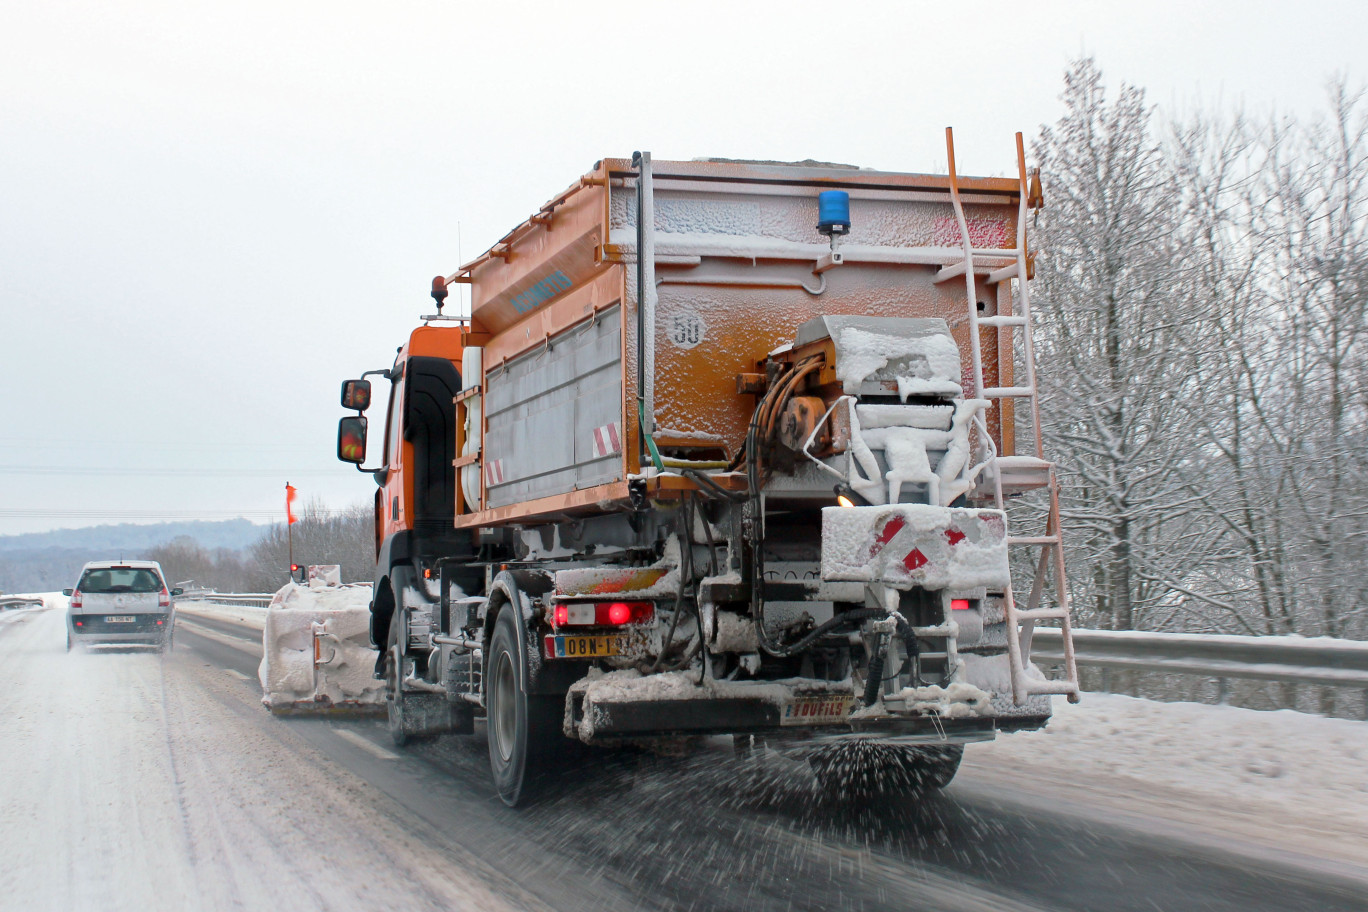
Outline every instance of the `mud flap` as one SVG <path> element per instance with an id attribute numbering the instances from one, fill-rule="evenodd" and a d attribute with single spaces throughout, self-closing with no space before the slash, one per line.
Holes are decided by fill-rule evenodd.
<path id="1" fill-rule="evenodd" d="M 416 738 L 435 736 L 448 733 L 473 734 L 473 707 L 451 704 L 444 694 L 406 691 L 403 696 L 402 723 L 405 735 Z"/>

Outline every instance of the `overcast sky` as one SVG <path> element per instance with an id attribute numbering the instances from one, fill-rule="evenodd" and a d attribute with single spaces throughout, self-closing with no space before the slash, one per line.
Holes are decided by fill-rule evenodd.
<path id="1" fill-rule="evenodd" d="M 339 381 L 388 364 L 420 313 L 430 312 L 429 280 L 479 253 L 600 159 L 648 148 L 656 158 L 826 159 L 891 170 L 944 171 L 943 127 L 954 125 L 963 172 L 1001 175 L 1015 168 L 1013 134 L 1059 118 L 1062 74 L 1073 57 L 1094 55 L 1109 86 L 1138 84 L 1164 113 L 1218 105 L 1310 117 L 1321 107 L 1326 79 L 1339 72 L 1362 84 L 1368 5 L 1360 2 L 928 3 L 702 2 L 616 5 L 551 2 L 416 3 L 9 0 L 0 20 L 0 535 L 106 522 L 171 518 L 281 517 L 285 481 L 334 508 L 371 498 L 373 482 L 333 459 Z"/>

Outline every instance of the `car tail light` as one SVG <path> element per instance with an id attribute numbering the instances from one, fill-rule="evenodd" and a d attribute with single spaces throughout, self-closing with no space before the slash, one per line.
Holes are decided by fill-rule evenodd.
<path id="1" fill-rule="evenodd" d="M 74 620 L 74 626 L 79 627 L 83 626 L 83 622 L 79 620 Z"/>
<path id="2" fill-rule="evenodd" d="M 81 608 L 83 603 L 83 594 L 78 590 L 73 592 L 69 603 L 71 608 Z"/>
<path id="3" fill-rule="evenodd" d="M 563 603 L 556 605 L 553 617 L 553 623 L 555 627 L 574 626 L 620 626 L 649 622 L 654 616 L 654 605 L 650 602 L 603 602 Z"/>
<path id="4" fill-rule="evenodd" d="M 156 623 L 158 626 L 162 626 L 164 624 L 164 620 L 162 619 L 157 619 Z"/>
<path id="5" fill-rule="evenodd" d="M 952 599 L 951 606 L 953 610 L 968 610 L 970 607 L 970 601 L 967 599 Z"/>
<path id="6" fill-rule="evenodd" d="M 164 586 L 159 595 L 159 607 L 166 608 L 170 608 L 171 601 L 169 593 L 167 589 Z"/>

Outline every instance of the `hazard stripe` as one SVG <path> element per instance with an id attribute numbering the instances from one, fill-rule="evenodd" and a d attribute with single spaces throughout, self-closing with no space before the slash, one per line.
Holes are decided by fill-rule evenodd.
<path id="1" fill-rule="evenodd" d="M 593 428 L 593 450 L 595 458 L 603 458 L 621 452 L 621 445 L 616 422 Z"/>
<path id="2" fill-rule="evenodd" d="M 868 560 L 874 559 L 895 536 L 907 525 L 903 517 L 895 515 L 885 525 L 870 547 Z"/>

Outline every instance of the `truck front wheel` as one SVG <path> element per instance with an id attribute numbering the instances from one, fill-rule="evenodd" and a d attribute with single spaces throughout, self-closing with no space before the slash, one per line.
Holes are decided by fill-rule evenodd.
<path id="1" fill-rule="evenodd" d="M 560 730 L 563 707 L 555 696 L 528 695 L 520 683 L 526 679 L 527 657 L 516 627 L 512 606 L 506 606 L 496 619 L 489 657 L 487 688 L 489 752 L 493 777 L 501 799 L 509 806 L 515 806 L 529 798 L 547 771 L 547 762 L 566 740 Z"/>

